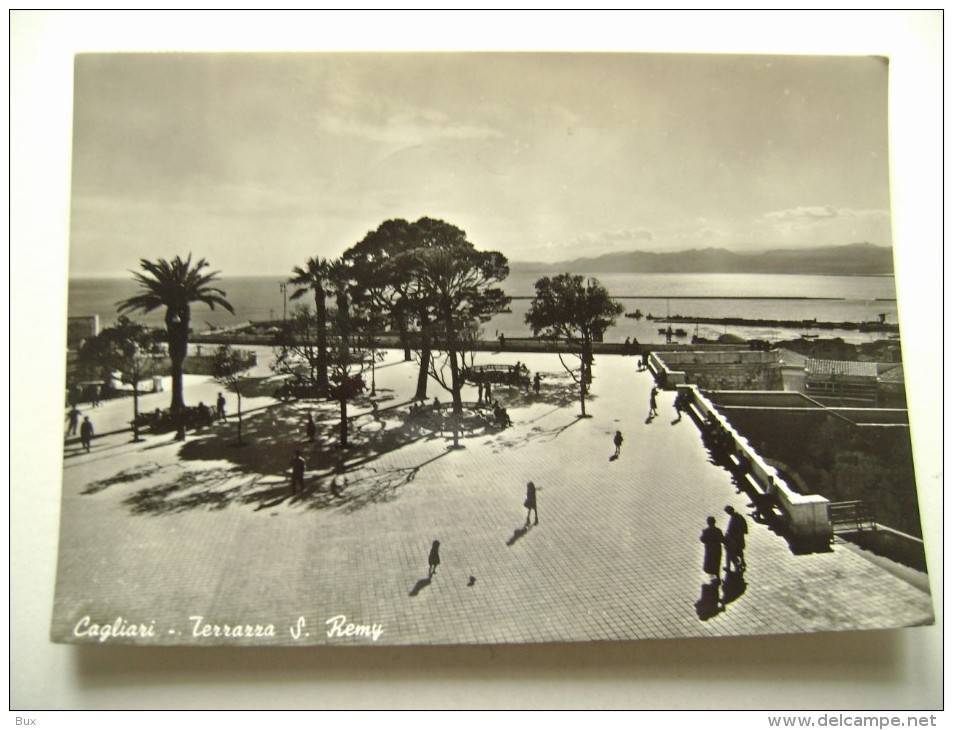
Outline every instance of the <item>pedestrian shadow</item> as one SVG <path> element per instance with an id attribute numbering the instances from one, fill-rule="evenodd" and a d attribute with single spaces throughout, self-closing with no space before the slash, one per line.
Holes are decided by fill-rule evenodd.
<path id="1" fill-rule="evenodd" d="M 525 524 L 515 529 L 513 535 L 507 540 L 506 545 L 511 546 L 528 533 L 531 529 L 530 525 Z"/>
<path id="2" fill-rule="evenodd" d="M 408 595 L 411 597 L 416 597 L 420 592 L 422 590 L 430 585 L 433 580 L 429 577 L 423 578 L 417 581 L 415 585 Z"/>
<path id="3" fill-rule="evenodd" d="M 108 445 L 101 443 L 97 444 L 97 440 L 95 438 L 91 445 L 91 449 L 88 453 L 80 444 L 76 448 L 64 449 L 64 460 L 69 459 L 75 459 L 79 457 L 88 456 L 108 458 L 117 454 L 111 453 L 128 446 L 130 442 L 125 441 Z M 90 461 L 90 459 L 86 459 L 83 463 Z M 101 459 L 96 458 L 97 461 Z"/>
<path id="4" fill-rule="evenodd" d="M 188 436 L 186 441 L 175 439 L 173 436 L 160 441 L 141 447 L 141 451 L 150 451 L 163 448 L 181 446 L 187 442 Z M 191 434 L 193 438 L 196 437 L 196 434 Z"/>
<path id="5" fill-rule="evenodd" d="M 269 481 L 260 480 L 262 488 L 239 496 L 236 501 L 242 504 L 258 504 L 255 511 L 271 508 L 284 504 L 292 505 L 305 499 L 316 488 L 306 486 L 305 492 L 301 494 L 293 493 L 287 480 Z M 252 482 L 252 486 L 256 486 L 260 483 L 258 479 Z"/>
<path id="6" fill-rule="evenodd" d="M 722 604 L 724 606 L 738 599 L 746 590 L 747 584 L 741 571 L 726 571 L 724 580 L 722 586 Z"/>
<path id="7" fill-rule="evenodd" d="M 259 506 L 255 508 L 255 511 L 259 511 L 275 507 L 289 501 L 292 495 L 285 493 L 269 501 L 261 502 Z"/>
<path id="8" fill-rule="evenodd" d="M 694 604 L 699 620 L 706 621 L 712 618 L 724 610 L 719 593 L 719 583 L 718 579 L 713 579 L 709 582 L 703 583 L 701 587 L 701 594 L 699 600 Z"/>
<path id="9" fill-rule="evenodd" d="M 613 462 L 619 459 L 620 455 L 618 454 L 614 454 L 609 457 L 609 462 Z"/>
<path id="10" fill-rule="evenodd" d="M 655 416 L 651 415 L 648 415 L 645 421 L 646 425 L 650 424 L 655 420 Z"/>

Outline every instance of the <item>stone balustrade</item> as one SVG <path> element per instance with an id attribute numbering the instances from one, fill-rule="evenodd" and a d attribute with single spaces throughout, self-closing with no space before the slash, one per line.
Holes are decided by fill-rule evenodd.
<path id="1" fill-rule="evenodd" d="M 770 466 L 757 452 L 746 438 L 739 434 L 730 423 L 704 395 L 694 385 L 680 385 L 679 390 L 688 392 L 687 401 L 703 424 L 711 416 L 732 439 L 734 453 L 745 460 L 750 478 L 762 493 L 771 497 L 783 512 L 787 526 L 794 541 L 804 545 L 826 546 L 830 543 L 833 533 L 829 511 L 829 500 L 819 495 L 802 495 L 791 488 L 774 467 Z"/>

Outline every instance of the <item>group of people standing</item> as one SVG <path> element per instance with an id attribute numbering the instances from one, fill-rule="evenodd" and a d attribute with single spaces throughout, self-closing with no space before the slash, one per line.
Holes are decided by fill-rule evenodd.
<path id="1" fill-rule="evenodd" d="M 717 526 L 715 518 L 710 516 L 707 519 L 707 526 L 701 533 L 700 540 L 704 546 L 703 571 L 717 580 L 720 579 L 723 548 L 725 557 L 724 571 L 743 572 L 746 568 L 744 553 L 746 543 L 745 536 L 748 532 L 746 519 L 730 506 L 726 506 L 725 511 L 729 516 L 728 524 L 724 532 Z"/>

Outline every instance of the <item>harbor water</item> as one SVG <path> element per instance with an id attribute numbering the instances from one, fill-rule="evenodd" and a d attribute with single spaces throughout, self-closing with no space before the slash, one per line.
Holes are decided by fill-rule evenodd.
<path id="1" fill-rule="evenodd" d="M 618 342 L 636 337 L 642 343 L 664 342 L 667 324 L 654 321 L 667 316 L 832 322 L 875 322 L 882 315 L 887 323 L 897 324 L 897 307 L 894 279 L 889 276 L 834 276 L 759 274 L 603 274 L 581 275 L 598 280 L 625 308 L 627 314 L 642 313 L 642 319 L 621 316 L 605 336 L 605 341 Z M 192 310 L 192 328 L 196 331 L 233 326 L 250 321 L 278 320 L 299 303 L 314 304 L 310 293 L 297 301 L 285 301 L 281 277 L 223 277 L 219 283 L 236 313 L 195 304 Z M 68 316 L 98 315 L 102 328 L 117 320 L 116 303 L 137 293 L 137 283 L 131 278 L 70 279 Z M 699 324 L 689 322 L 672 323 L 672 329 L 684 329 L 687 334 L 675 341 L 688 341 L 693 334 L 710 340 L 729 333 L 745 339 L 786 340 L 804 334 L 827 338 L 836 337 L 855 343 L 887 338 L 883 333 L 869 333 L 848 329 L 823 329 L 807 326 L 792 328 Z M 502 334 L 509 338 L 532 336 L 524 320 L 534 292 L 534 282 L 544 274 L 536 272 L 515 272 L 500 285 L 513 298 L 509 312 L 499 314 L 483 326 L 485 339 Z M 135 314 L 134 318 L 157 327 L 163 325 L 163 311 L 155 311 L 147 315 Z"/>

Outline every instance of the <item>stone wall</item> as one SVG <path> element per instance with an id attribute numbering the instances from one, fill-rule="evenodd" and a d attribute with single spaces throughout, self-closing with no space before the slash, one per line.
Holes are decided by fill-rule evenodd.
<path id="1" fill-rule="evenodd" d="M 692 406 L 703 423 L 710 417 L 731 437 L 732 452 L 743 459 L 752 478 L 758 486 L 759 491 L 772 497 L 785 513 L 792 538 L 802 546 L 826 546 L 832 538 L 832 526 L 830 520 L 828 499 L 818 494 L 802 494 L 795 490 L 780 474 L 776 468 L 770 465 L 756 447 L 719 409 L 713 402 L 696 388 L 690 385 L 679 387 L 680 392 L 684 389 Z"/>
<path id="2" fill-rule="evenodd" d="M 746 435 L 762 455 L 785 463 L 795 470 L 812 491 L 835 502 L 861 500 L 872 507 L 877 521 L 916 537 L 920 537 L 920 522 L 909 429 L 906 424 L 888 422 L 896 417 L 895 411 L 876 424 L 876 410 L 866 416 L 867 424 L 852 422 L 836 410 L 773 410 L 732 406 L 723 410 L 738 432 Z"/>
<path id="3" fill-rule="evenodd" d="M 777 350 L 767 351 L 736 350 L 732 351 L 688 351 L 652 353 L 652 369 L 664 387 L 671 388 L 681 384 L 693 384 L 704 390 L 762 390 L 783 391 L 783 380 L 779 354 Z"/>

